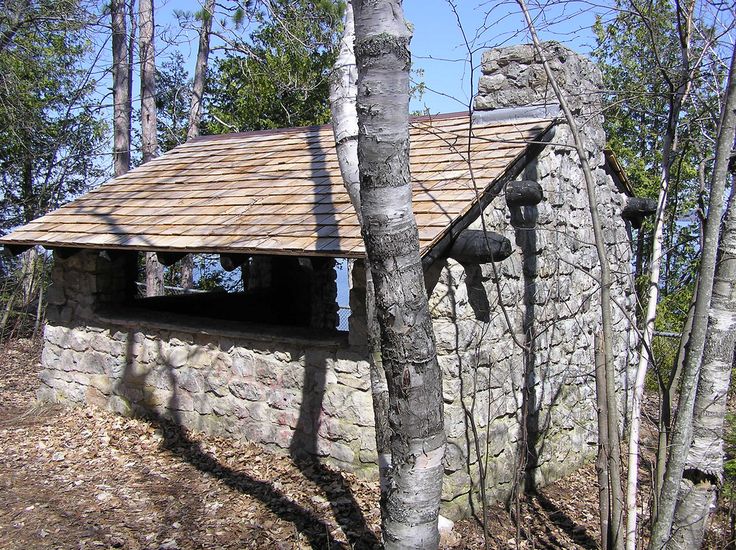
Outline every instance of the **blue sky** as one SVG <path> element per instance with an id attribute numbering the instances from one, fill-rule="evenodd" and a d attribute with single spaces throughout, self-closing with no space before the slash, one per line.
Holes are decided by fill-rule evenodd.
<path id="1" fill-rule="evenodd" d="M 404 0 L 405 18 L 412 23 L 414 34 L 411 45 L 416 78 L 424 82 L 427 90 L 421 99 L 415 99 L 410 107 L 414 111 L 429 109 L 430 113 L 465 111 L 480 74 L 479 65 L 482 51 L 491 47 L 528 42 L 529 38 L 522 24 L 522 18 L 515 1 L 456 0 L 457 16 L 447 0 Z M 541 35 L 543 39 L 556 39 L 581 52 L 590 52 L 594 39 L 590 30 L 594 17 L 589 3 L 572 3 L 556 6 L 547 4 L 543 12 L 537 11 Z M 157 25 L 170 27 L 172 35 L 178 26 L 173 11 L 197 11 L 201 5 L 198 0 L 159 0 L 157 4 Z M 158 56 L 164 55 L 173 48 L 178 48 L 190 62 L 190 73 L 196 53 L 196 36 L 191 32 L 179 37 L 176 45 L 168 45 L 160 40 L 157 46 Z M 472 54 L 474 68 L 471 72 L 469 49 Z M 460 24 L 468 42 L 468 49 Z"/>

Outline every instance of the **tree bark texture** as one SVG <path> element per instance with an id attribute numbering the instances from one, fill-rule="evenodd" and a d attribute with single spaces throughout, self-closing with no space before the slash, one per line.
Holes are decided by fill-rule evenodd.
<path id="1" fill-rule="evenodd" d="M 200 125 L 202 110 L 202 104 L 205 85 L 205 79 L 210 48 L 210 36 L 212 24 L 212 19 L 214 15 L 214 0 L 206 0 L 202 12 L 202 25 L 199 34 L 199 39 L 198 52 L 195 67 L 193 82 L 187 140 L 190 140 L 200 135 Z"/>
<path id="2" fill-rule="evenodd" d="M 147 162 L 158 155 L 156 104 L 155 100 L 156 92 L 155 69 L 154 32 L 154 11 L 153 0 L 139 0 L 139 47 L 141 82 L 141 123 L 142 145 L 142 164 Z"/>
<path id="3" fill-rule="evenodd" d="M 671 538 L 667 548 L 699 548 L 702 543 L 707 517 L 723 477 L 723 431 L 736 337 L 736 212 L 734 206 L 736 190 L 732 188 L 718 246 L 718 259 L 715 271 L 707 331 L 694 406 L 692 438 L 685 465 L 685 472 L 680 485 Z M 727 179 L 729 158 L 736 131 L 736 79 L 734 73 L 736 47 L 731 62 L 731 72 L 717 147 L 713 178 Z"/>
<path id="4" fill-rule="evenodd" d="M 354 48 L 355 35 L 353 5 L 351 1 L 347 1 L 345 9 L 344 27 L 340 45 L 340 49 L 330 81 L 330 96 L 333 130 L 340 169 L 344 184 L 362 227 L 362 215 L 360 207 L 360 182 L 357 145 L 358 141 L 358 119 L 356 107 L 357 87 L 357 71 Z M 380 333 L 375 306 L 375 292 L 368 262 L 366 261 L 365 273 L 366 281 L 366 313 L 370 374 L 380 481 L 382 492 L 387 486 L 387 473 L 391 463 L 390 446 L 390 427 L 388 421 L 388 388 L 382 363 L 380 345 Z"/>
<path id="5" fill-rule="evenodd" d="M 158 155 L 158 150 L 155 96 L 156 92 L 155 79 L 154 22 L 154 9 L 153 0 L 140 0 L 138 24 L 141 85 L 141 125 L 142 147 L 142 163 L 146 163 Z M 145 264 L 146 280 L 146 296 L 164 295 L 163 266 L 158 262 L 155 252 L 147 252 Z"/>
<path id="6" fill-rule="evenodd" d="M 668 453 L 667 465 L 660 496 L 659 505 L 652 529 L 650 548 L 657 550 L 671 544 L 673 549 L 678 547 L 679 542 L 672 532 L 676 505 L 681 498 L 681 487 L 686 495 L 689 491 L 689 483 L 697 484 L 701 482 L 700 476 L 695 472 L 688 470 L 683 486 L 683 475 L 693 440 L 693 424 L 695 400 L 702 363 L 706 370 L 722 368 L 719 347 L 725 345 L 717 332 L 714 337 L 707 338 L 706 333 L 709 329 L 709 314 L 715 279 L 717 254 L 719 245 L 719 234 L 730 155 L 733 145 L 736 126 L 736 112 L 733 107 L 736 96 L 736 76 L 734 72 L 736 48 L 732 56 L 723 113 L 716 148 L 715 164 L 713 169 L 707 216 L 703 233 L 704 237 L 692 328 L 683 368 L 679 402 Z M 712 330 L 727 331 L 732 322 L 731 316 L 724 313 L 724 303 L 719 303 L 720 310 L 715 311 Z M 724 390 L 717 383 L 715 388 L 706 387 L 702 390 L 711 396 Z M 717 411 L 718 404 L 714 404 L 712 408 L 706 403 L 703 412 Z M 683 518 L 692 516 L 691 510 L 684 509 L 679 517 Z M 729 369 L 732 363 L 732 355 L 726 362 Z M 693 454 L 693 460 L 698 460 L 697 454 Z M 703 506 L 701 501 L 692 505 Z M 713 383 L 705 379 L 704 385 Z"/>
<path id="7" fill-rule="evenodd" d="M 112 47 L 113 63 L 112 67 L 113 117 L 113 163 L 115 177 L 126 173 L 130 167 L 131 104 L 130 83 L 130 59 L 128 53 L 128 39 L 126 26 L 127 8 L 127 0 L 111 0 L 112 33 Z"/>
<path id="8" fill-rule="evenodd" d="M 596 196 L 596 181 L 588 161 L 588 155 L 574 115 L 547 62 L 528 9 L 524 0 L 517 0 L 532 38 L 536 51 L 540 58 L 549 83 L 560 105 L 574 141 L 575 148 L 584 176 L 596 250 L 600 268 L 600 300 L 602 327 L 603 369 L 596 368 L 596 376 L 603 375 L 604 380 L 596 380 L 596 387 L 606 389 L 604 394 L 597 393 L 598 415 L 605 415 L 604 419 L 607 425 L 607 435 L 599 430 L 599 445 L 607 460 L 608 488 L 608 503 L 600 502 L 601 512 L 608 506 L 610 513 L 608 525 L 609 550 L 618 550 L 624 548 L 624 530 L 623 497 L 621 482 L 621 458 L 618 405 L 616 395 L 612 342 L 613 338 L 612 301 L 610 293 L 612 283 L 611 272 L 598 207 L 598 200 Z M 608 535 L 601 533 L 602 538 Z"/>
<path id="9" fill-rule="evenodd" d="M 382 523 L 385 548 L 435 548 L 439 545 L 438 516 L 441 493 L 445 444 L 441 374 L 436 355 L 432 323 L 425 290 L 416 223 L 412 210 L 409 165 L 409 135 L 408 120 L 410 55 L 408 47 L 411 36 L 400 1 L 357 0 L 354 4 L 358 82 L 357 107 L 359 126 L 358 151 L 363 235 L 375 290 L 376 307 L 381 333 L 382 357 L 388 383 L 392 462 L 385 495 L 382 499 Z"/>

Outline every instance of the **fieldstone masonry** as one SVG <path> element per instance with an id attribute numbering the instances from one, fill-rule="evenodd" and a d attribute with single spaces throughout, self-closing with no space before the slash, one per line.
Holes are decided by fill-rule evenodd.
<path id="1" fill-rule="evenodd" d="M 566 124 L 557 125 L 553 141 L 520 177 L 540 182 L 546 199 L 537 206 L 508 208 L 501 195 L 483 212 L 488 229 L 506 235 L 515 247 L 512 256 L 499 264 L 464 265 L 449 259 L 437 263 L 427 273 L 439 360 L 444 378 L 445 419 L 448 443 L 445 459 L 444 515 L 455 518 L 479 509 L 479 486 L 483 478 L 491 499 L 507 499 L 515 483 L 545 484 L 569 472 L 595 454 L 594 347 L 600 324 L 597 290 L 598 270 L 585 188 Z M 365 284 L 362 262 L 354 262 L 349 335 L 244 327 L 152 312 L 141 314 L 122 306 L 130 296 L 134 254 L 110 259 L 86 250 L 66 260 L 56 259 L 49 296 L 49 321 L 45 331 L 41 400 L 94 404 L 125 414 L 144 414 L 173 420 L 188 428 L 250 440 L 296 456 L 311 455 L 350 471 L 376 476 L 372 405 L 365 345 Z M 622 214 L 624 199 L 604 170 L 603 135 L 597 95 L 601 77 L 591 63 L 557 44 L 546 44 L 545 50 L 579 117 L 597 180 L 597 194 L 614 273 L 615 353 L 624 388 L 632 361 L 633 284 L 630 273 L 631 248 Z M 486 52 L 476 109 L 504 108 L 535 103 L 554 103 L 543 70 L 530 45 Z M 313 312 L 313 324 L 329 326 L 335 311 L 321 308 Z M 331 284 L 332 270 L 316 263 L 315 280 Z M 325 303 L 333 299 L 332 291 L 327 291 Z"/>

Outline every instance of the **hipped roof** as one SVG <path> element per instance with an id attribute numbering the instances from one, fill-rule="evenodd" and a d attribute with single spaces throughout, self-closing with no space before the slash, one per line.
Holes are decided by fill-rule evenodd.
<path id="1" fill-rule="evenodd" d="M 21 246 L 39 244 L 47 248 L 63 247 L 155 251 L 311 255 L 360 258 L 365 252 L 357 219 L 342 183 L 331 126 L 322 126 L 199 137 L 170 151 L 0 239 L 1 244 Z M 473 128 L 468 144 L 469 116 L 465 113 L 415 118 L 411 124 L 411 167 L 414 207 L 423 255 L 479 200 L 477 194 L 490 188 L 519 164 L 531 141 L 539 137 L 552 123 L 546 119 L 511 120 Z"/>

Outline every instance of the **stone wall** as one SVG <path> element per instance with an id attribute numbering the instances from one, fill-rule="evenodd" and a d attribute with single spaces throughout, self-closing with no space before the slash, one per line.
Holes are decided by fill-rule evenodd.
<path id="1" fill-rule="evenodd" d="M 254 441 L 294 456 L 320 457 L 347 471 L 374 470 L 375 443 L 371 429 L 373 419 L 368 368 L 360 353 L 350 349 L 345 336 L 291 329 L 251 330 L 233 324 L 182 318 L 121 308 L 119 301 L 126 297 L 122 261 L 110 262 L 87 250 L 64 261 L 56 257 L 49 300 L 49 317 L 44 336 L 42 386 L 38 396 L 41 400 L 92 404 L 126 415 L 136 414 L 171 420 L 187 428 Z M 117 286 L 121 292 L 109 292 Z"/>
<path id="2" fill-rule="evenodd" d="M 462 265 L 450 259 L 434 269 L 436 279 L 430 299 L 443 378 L 448 447 L 444 493 L 447 514 L 464 510 L 470 500 L 479 509 L 480 470 L 484 468 L 487 491 L 492 499 L 507 499 L 516 480 L 538 486 L 556 480 L 596 454 L 594 350 L 601 329 L 598 287 L 599 270 L 585 185 L 568 126 L 563 122 L 556 127 L 552 141 L 518 178 L 539 182 L 546 199 L 536 206 L 508 207 L 503 196 L 498 196 L 483 213 L 486 229 L 506 236 L 515 248 L 511 257 L 497 264 Z M 605 143 L 599 99 L 600 74 L 592 63 L 555 43 L 545 45 L 546 55 L 578 118 L 596 181 L 596 196 L 613 275 L 614 356 L 622 390 L 626 390 L 634 359 L 635 334 L 629 321 L 634 318 L 634 288 L 631 273 L 631 244 L 626 224 L 621 217 L 626 198 L 606 173 L 603 149 Z M 510 108 L 556 101 L 530 44 L 484 53 L 476 110 L 505 109 L 506 116 L 516 116 Z M 470 229 L 483 229 L 479 218 Z M 628 393 L 621 391 L 622 411 Z M 475 122 L 482 124 L 482 113 Z"/>

